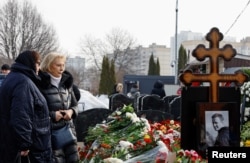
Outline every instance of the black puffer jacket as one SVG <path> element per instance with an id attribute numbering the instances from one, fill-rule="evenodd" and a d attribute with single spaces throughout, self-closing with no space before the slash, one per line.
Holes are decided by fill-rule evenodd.
<path id="1" fill-rule="evenodd" d="M 76 118 L 78 114 L 78 104 L 74 95 L 74 93 L 72 89 L 73 83 L 73 79 L 72 75 L 68 72 L 64 70 L 58 89 L 57 87 L 52 85 L 50 77 L 51 78 L 49 74 L 45 72 L 40 72 L 39 76 L 42 78 L 42 82 L 40 84 L 40 89 L 47 101 L 52 121 L 52 131 L 61 128 L 67 123 L 69 123 L 73 133 L 76 135 L 75 127 L 72 120 L 68 121 L 66 121 L 62 119 L 58 121 L 55 121 L 55 111 L 62 110 L 72 109 L 73 111 L 72 119 Z M 54 152 L 53 158 L 55 163 L 68 162 L 77 162 L 79 158 L 77 148 L 77 140 L 71 144 L 68 145 L 62 149 L 56 150 L 54 150 L 53 154 Z M 53 143 L 52 141 L 52 145 L 53 147 Z"/>
<path id="2" fill-rule="evenodd" d="M 36 82 L 39 81 L 33 70 L 26 66 L 19 63 L 14 63 L 10 72 L 2 84 L 0 91 L 0 159 L 0 163 L 14 162 L 20 150 L 30 150 L 30 156 L 31 162 L 42 162 L 40 163 L 50 162 L 51 157 L 52 153 L 51 149 L 50 122 L 49 112 L 46 101 L 45 99 L 36 86 L 32 81 Z"/>
<path id="3" fill-rule="evenodd" d="M 52 120 L 52 129 L 58 129 L 64 126 L 67 122 L 63 120 L 61 120 L 57 122 L 55 120 L 55 111 L 62 110 L 72 109 L 74 113 L 73 113 L 72 117 L 73 119 L 77 117 L 78 113 L 78 104 L 75 97 L 72 89 L 73 83 L 73 78 L 72 76 L 69 72 L 65 71 L 64 72 L 62 76 L 61 81 L 58 88 L 52 85 L 50 81 L 51 79 L 49 78 L 51 78 L 49 74 L 45 72 L 39 72 L 39 76 L 41 77 L 42 81 L 40 84 L 40 89 L 47 101 L 50 113 L 50 116 Z"/>

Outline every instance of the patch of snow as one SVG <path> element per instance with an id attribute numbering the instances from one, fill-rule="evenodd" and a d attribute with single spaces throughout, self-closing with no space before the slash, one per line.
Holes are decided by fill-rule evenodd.
<path id="1" fill-rule="evenodd" d="M 105 104 L 107 104 L 105 105 L 109 107 L 109 100 L 108 95 L 105 95 L 103 94 L 99 96 L 96 96 L 97 98 Z"/>
<path id="2" fill-rule="evenodd" d="M 100 108 L 109 109 L 109 100 L 107 95 L 101 95 L 98 97 L 93 96 L 90 92 L 82 89 L 79 89 L 81 94 L 81 97 L 78 103 L 79 113 L 80 113 L 87 110 L 95 108 Z"/>

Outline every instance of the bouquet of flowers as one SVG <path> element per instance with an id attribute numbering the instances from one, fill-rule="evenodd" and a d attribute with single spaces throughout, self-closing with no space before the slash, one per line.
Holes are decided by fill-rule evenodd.
<path id="1" fill-rule="evenodd" d="M 240 87 L 241 91 L 242 98 L 245 98 L 245 102 L 246 106 L 250 106 L 249 103 L 250 105 L 250 81 L 246 82 Z"/>
<path id="2" fill-rule="evenodd" d="M 240 137 L 241 137 L 241 146 L 248 147 L 250 147 L 250 121 L 247 122 L 242 125 Z"/>
<path id="3" fill-rule="evenodd" d="M 160 123 L 149 123 L 147 119 L 138 117 L 135 113 L 133 107 L 129 106 L 125 106 L 119 110 L 112 113 L 108 118 L 107 122 L 102 123 L 88 129 L 88 134 L 85 138 L 84 147 L 79 148 L 79 152 L 81 160 L 81 163 L 112 163 L 116 162 L 127 163 L 135 163 L 152 162 L 161 163 L 172 162 L 169 160 L 172 153 L 176 154 L 176 160 L 171 161 L 176 163 L 187 160 L 195 160 L 195 163 L 200 163 L 203 161 L 197 153 L 191 151 L 189 155 L 186 150 L 183 154 L 180 145 L 180 123 L 172 120 L 166 120 Z"/>
<path id="4" fill-rule="evenodd" d="M 246 82 L 240 87 L 241 91 L 242 106 L 244 109 L 244 114 L 243 112 L 244 120 L 242 121 L 246 121 L 245 122 L 250 120 L 250 81 L 248 82 Z"/>

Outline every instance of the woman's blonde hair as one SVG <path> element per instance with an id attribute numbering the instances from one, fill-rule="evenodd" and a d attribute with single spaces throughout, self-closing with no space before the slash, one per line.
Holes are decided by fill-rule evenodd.
<path id="1" fill-rule="evenodd" d="M 47 72 L 51 72 L 51 67 L 52 63 L 56 60 L 54 59 L 60 58 L 64 59 L 66 62 L 66 56 L 62 54 L 54 52 L 53 52 L 51 53 L 50 53 L 46 55 L 45 56 L 42 60 L 40 67 L 41 70 Z"/>

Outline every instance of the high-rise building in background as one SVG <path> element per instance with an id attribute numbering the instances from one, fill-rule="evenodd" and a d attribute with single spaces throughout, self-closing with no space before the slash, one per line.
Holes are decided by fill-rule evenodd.
<path id="1" fill-rule="evenodd" d="M 73 68 L 74 69 L 80 69 L 84 70 L 85 68 L 85 58 L 84 58 L 78 56 L 71 58 L 67 58 L 66 64 L 66 68 L 69 67 Z"/>
<path id="2" fill-rule="evenodd" d="M 132 59 L 133 63 L 132 69 L 135 69 L 131 72 L 134 72 L 133 75 L 146 75 L 148 74 L 149 60 L 151 55 L 153 54 L 155 62 L 156 62 L 158 58 L 159 61 L 161 70 L 160 71 L 160 75 L 165 76 L 165 75 L 169 75 L 171 73 L 170 68 L 169 66 L 171 61 L 170 58 L 171 58 L 170 53 L 170 48 L 168 48 L 164 45 L 158 45 L 154 43 L 147 47 L 139 46 L 131 50 L 130 54 L 133 53 L 135 54 L 130 56 L 135 57 Z"/>
<path id="3" fill-rule="evenodd" d="M 175 36 L 170 38 L 170 48 L 165 45 L 158 45 L 155 43 L 153 43 L 147 47 L 144 47 L 140 45 L 134 48 L 129 50 L 129 53 L 132 58 L 130 63 L 131 75 L 148 75 L 149 60 L 152 53 L 156 62 L 159 58 L 160 68 L 160 75 L 165 76 L 175 76 L 175 67 L 171 64 L 175 59 Z M 200 44 L 204 44 L 208 49 L 209 43 L 205 38 L 205 34 L 188 31 L 181 31 L 177 36 L 177 51 L 178 53 L 181 43 L 186 50 L 189 57 L 187 63 L 188 64 L 192 63 L 197 61 L 192 55 L 192 51 Z M 239 42 L 237 42 L 235 37 L 226 36 L 220 43 L 220 49 L 226 44 L 230 44 L 236 49 L 238 56 L 244 59 L 249 59 L 250 53 L 250 37 L 246 37 Z M 71 65 L 75 68 L 79 69 L 85 69 L 85 58 L 75 57 L 77 58 L 69 58 L 67 61 L 67 65 Z"/>

